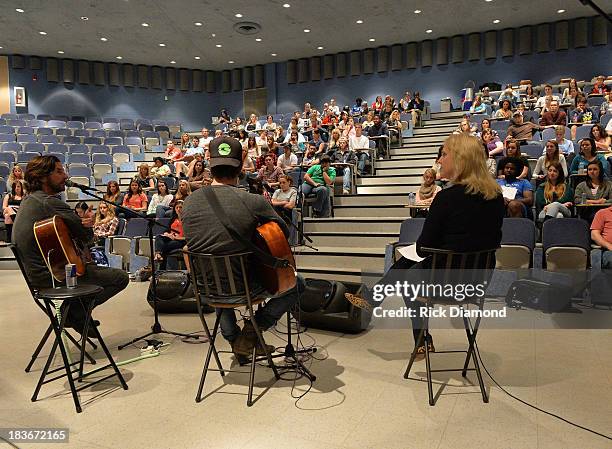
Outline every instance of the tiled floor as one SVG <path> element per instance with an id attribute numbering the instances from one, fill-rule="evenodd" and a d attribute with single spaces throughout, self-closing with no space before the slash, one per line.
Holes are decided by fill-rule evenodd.
<path id="1" fill-rule="evenodd" d="M 64 381 L 44 386 L 38 403 L 29 401 L 44 361 L 36 363 L 34 372 L 26 374 L 23 370 L 47 323 L 35 307 L 18 272 L 0 271 L 1 311 L 0 320 L 1 361 L 0 366 L 0 427 L 69 427 L 71 448 L 283 448 L 308 449 L 419 448 L 506 448 L 595 449 L 612 447 L 612 442 L 570 426 L 527 407 L 506 396 L 487 379 L 491 397 L 490 404 L 483 404 L 477 388 L 464 382 L 458 373 L 435 375 L 437 384 L 448 381 L 435 407 L 428 406 L 426 383 L 416 380 L 424 375 L 424 362 L 416 362 L 413 372 L 414 380 L 404 380 L 402 376 L 409 354 L 411 330 L 374 328 L 355 337 L 314 330 L 308 333 L 322 349 L 317 356 L 329 356 L 311 365 L 318 378 L 309 394 L 296 403 L 292 395 L 292 381 L 279 381 L 251 408 L 245 407 L 247 376 L 229 375 L 224 382 L 215 372 L 210 375 L 206 391 L 223 388 L 197 405 L 194 398 L 207 345 L 188 344 L 175 339 L 161 356 L 121 367 L 130 389 L 109 391 L 116 383 L 98 386 L 82 393 L 84 413 L 76 414 Z M 479 339 L 481 354 L 487 366 L 503 386 L 525 400 L 607 434 L 612 434 L 612 331 L 529 330 L 482 330 Z M 117 352 L 116 346 L 146 331 L 152 321 L 152 311 L 145 301 L 146 284 L 131 284 L 128 290 L 96 310 L 95 315 L 102 323 L 101 330 L 116 359 L 124 361 L 138 354 L 136 347 Z M 196 315 L 162 316 L 162 322 L 168 329 L 192 332 L 201 330 Z M 460 330 L 444 329 L 435 332 L 437 348 L 458 348 L 465 338 Z M 264 386 L 270 372 L 261 368 L 256 382 Z M 308 385 L 300 379 L 293 393 L 298 396 Z M 282 341 L 267 333 L 268 342 L 281 346 Z M 452 363 L 454 355 L 440 356 L 443 364 Z"/>

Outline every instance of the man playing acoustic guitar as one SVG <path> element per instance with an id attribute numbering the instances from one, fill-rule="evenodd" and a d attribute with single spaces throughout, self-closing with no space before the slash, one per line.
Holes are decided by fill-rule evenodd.
<path id="1" fill-rule="evenodd" d="M 185 200 L 182 219 L 188 248 L 191 252 L 221 255 L 250 251 L 244 245 L 230 236 L 207 197 L 206 189 L 211 189 L 217 199 L 233 230 L 246 239 L 251 241 L 258 225 L 272 221 L 278 224 L 287 237 L 289 232 L 284 220 L 278 216 L 271 205 L 263 196 L 251 194 L 236 187 L 243 163 L 243 150 L 239 141 L 230 137 L 220 137 L 210 141 L 210 165 L 213 181 L 211 185 L 202 187 L 193 193 Z M 234 309 L 219 309 L 221 332 L 224 338 L 230 342 L 232 350 L 239 360 L 251 355 L 253 348 L 257 343 L 257 355 L 264 355 L 251 322 L 246 320 L 242 330 L 238 327 Z M 265 330 L 271 327 L 293 306 L 304 286 L 302 278 L 298 277 L 295 287 L 269 300 L 264 307 L 257 310 L 255 317 L 258 327 Z M 252 293 L 260 295 L 266 293 L 257 278 L 249 280 Z M 268 351 L 273 352 L 275 348 L 268 345 Z M 249 273 L 255 271 L 251 262 Z"/>
<path id="2" fill-rule="evenodd" d="M 82 247 L 88 247 L 93 240 L 93 233 L 92 229 L 94 222 L 92 215 L 84 215 L 82 219 L 58 196 L 65 190 L 65 183 L 68 178 L 63 166 L 57 157 L 48 155 L 35 157 L 27 165 L 25 175 L 31 194 L 22 201 L 13 229 L 14 236 L 13 240 L 21 254 L 28 279 L 37 288 L 52 287 L 51 275 L 41 255 L 33 230 L 34 223 L 57 215 L 65 222 L 73 239 L 78 241 Z M 88 262 L 85 274 L 79 277 L 79 283 L 102 286 L 104 290 L 94 298 L 95 303 L 94 307 L 103 303 L 127 287 L 129 280 L 128 274 L 122 270 L 98 266 Z M 70 327 L 79 332 L 83 330 L 85 319 L 85 309 L 75 305 L 69 308 L 69 314 L 66 318 L 66 327 Z M 100 324 L 92 320 L 95 325 Z"/>

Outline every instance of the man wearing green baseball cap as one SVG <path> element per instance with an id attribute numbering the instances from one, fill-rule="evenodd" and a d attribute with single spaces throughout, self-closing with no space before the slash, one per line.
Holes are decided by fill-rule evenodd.
<path id="1" fill-rule="evenodd" d="M 206 254 L 225 255 L 251 251 L 240 242 L 232 238 L 218 217 L 208 199 L 206 191 L 211 190 L 215 195 L 233 230 L 251 241 L 257 227 L 266 222 L 275 221 L 288 237 L 289 231 L 283 219 L 277 215 L 270 203 L 262 196 L 249 193 L 237 187 L 243 161 L 246 155 L 239 140 L 226 136 L 212 139 L 209 146 L 210 156 L 210 167 L 213 180 L 211 186 L 204 186 L 193 193 L 185 200 L 182 219 L 186 241 L 189 251 Z M 251 322 L 246 320 L 242 330 L 238 327 L 234 310 L 223 308 L 216 311 L 220 318 L 221 333 L 230 344 L 239 361 L 244 362 L 246 356 L 251 355 L 253 347 L 257 345 L 257 355 L 265 355 L 264 349 L 258 340 Z M 263 308 L 259 308 L 255 314 L 255 319 L 259 328 L 265 330 L 271 327 L 291 308 L 298 298 L 298 290 L 303 292 L 303 280 L 298 276 L 296 287 L 270 299 Z M 262 292 L 263 288 L 258 279 L 254 276 L 255 270 L 250 269 L 251 278 L 249 284 L 252 292 Z M 274 346 L 266 345 L 269 352 L 274 352 Z M 233 268 L 235 273 L 242 273 L 238 266 Z M 234 276 L 235 281 L 240 282 L 239 276 Z M 253 259 L 252 263 L 261 263 Z M 237 290 L 243 285 L 236 285 Z"/>

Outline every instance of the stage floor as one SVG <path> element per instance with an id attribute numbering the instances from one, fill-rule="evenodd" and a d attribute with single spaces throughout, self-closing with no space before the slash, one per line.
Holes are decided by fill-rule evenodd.
<path id="1" fill-rule="evenodd" d="M 476 386 L 463 381 L 459 373 L 437 373 L 435 389 L 448 380 L 435 407 L 428 406 L 424 361 L 415 363 L 410 381 L 402 378 L 410 354 L 412 337 L 408 320 L 405 329 L 374 328 L 356 336 L 313 330 L 301 336 L 303 344 L 315 343 L 323 348 L 310 368 L 319 377 L 308 394 L 297 402 L 291 395 L 298 396 L 308 389 L 306 380 L 276 382 L 251 409 L 245 406 L 248 375 L 228 375 L 224 383 L 218 373 L 210 373 L 206 393 L 221 386 L 220 390 L 197 405 L 194 400 L 207 344 L 189 344 L 166 337 L 160 338 L 171 343 L 160 356 L 121 367 L 130 390 L 118 389 L 115 379 L 82 392 L 83 413 L 77 414 L 64 380 L 43 386 L 38 403 L 29 401 L 45 360 L 41 358 L 29 375 L 23 371 L 48 322 L 32 300 L 18 271 L 0 271 L 1 306 L 0 323 L 1 358 L 0 369 L 0 427 L 54 427 L 70 429 L 70 444 L 61 447 L 90 448 L 273 448 L 312 449 L 419 448 L 548 449 L 611 448 L 612 442 L 570 426 L 511 399 L 485 378 L 491 396 L 489 404 L 483 404 L 474 374 L 468 376 Z M 612 330 L 498 330 L 482 329 L 479 338 L 480 353 L 492 374 L 508 390 L 528 402 L 603 433 L 612 434 Z M 95 317 L 102 322 L 100 329 L 117 362 L 139 355 L 138 347 L 117 351 L 116 346 L 147 331 L 152 321 L 153 311 L 144 300 L 148 284 L 131 283 L 127 290 L 96 310 Z M 167 329 L 186 332 L 202 331 L 197 315 L 165 315 L 160 318 Z M 465 334 L 462 330 L 444 329 L 434 332 L 437 349 L 457 349 L 465 347 Z M 460 355 L 441 355 L 434 359 L 434 368 L 460 363 Z M 256 393 L 261 392 L 272 372 L 262 367 L 257 377 Z M 268 332 L 266 338 L 269 344 L 282 345 L 282 341 Z M 18 447 L 44 447 L 25 444 Z"/>

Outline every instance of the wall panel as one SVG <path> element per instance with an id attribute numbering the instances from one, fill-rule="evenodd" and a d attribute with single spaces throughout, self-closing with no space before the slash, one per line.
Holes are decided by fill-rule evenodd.
<path id="1" fill-rule="evenodd" d="M 532 53 L 532 30 L 530 26 L 526 26 L 519 29 L 519 48 L 518 55 L 527 55 Z"/>
<path id="2" fill-rule="evenodd" d="M 195 92 L 202 92 L 203 90 L 203 72 L 200 70 L 193 70 L 191 71 L 192 79 L 192 91 Z"/>
<path id="3" fill-rule="evenodd" d="M 592 39 L 592 45 L 596 46 L 603 45 L 607 45 L 608 41 L 608 31 L 607 29 L 608 25 L 605 19 L 601 16 L 597 16 L 592 19 L 593 21 L 592 26 L 593 30 Z"/>
<path id="4" fill-rule="evenodd" d="M 537 26 L 537 44 L 536 48 L 538 53 L 550 52 L 550 24 L 541 24 Z"/>
<path id="5" fill-rule="evenodd" d="M 361 52 L 359 51 L 351 51 L 350 54 L 350 72 L 351 76 L 357 76 L 361 74 Z"/>
<path id="6" fill-rule="evenodd" d="M 155 66 L 151 67 L 151 88 L 161 90 L 163 85 L 163 79 L 162 68 L 158 66 Z"/>
<path id="7" fill-rule="evenodd" d="M 381 73 L 382 72 L 387 72 L 389 69 L 389 47 L 379 47 L 377 50 L 377 72 Z"/>
<path id="8" fill-rule="evenodd" d="M 264 65 L 256 65 L 254 69 L 254 87 L 257 88 L 263 88 L 265 85 L 265 69 Z"/>
<path id="9" fill-rule="evenodd" d="M 416 69 L 418 65 L 417 48 L 418 48 L 417 43 L 413 42 L 407 44 L 406 51 L 406 69 Z"/>
<path id="10" fill-rule="evenodd" d="M 481 38 L 479 33 L 473 33 L 468 36 L 468 61 L 476 61 L 480 60 L 481 56 Z"/>
<path id="11" fill-rule="evenodd" d="M 325 55 L 323 58 L 323 78 L 326 79 L 332 79 L 334 75 L 334 56 L 332 55 Z"/>
<path id="12" fill-rule="evenodd" d="M 293 60 L 289 60 L 286 64 L 286 75 L 287 81 L 289 84 L 293 84 L 297 82 L 297 61 Z"/>
<path id="13" fill-rule="evenodd" d="M 347 73 L 347 67 L 346 53 L 338 53 L 336 56 L 336 76 L 339 77 L 345 77 Z"/>
<path id="14" fill-rule="evenodd" d="M 391 71 L 397 71 L 403 69 L 403 45 L 393 45 L 391 48 Z"/>
<path id="15" fill-rule="evenodd" d="M 141 88 L 149 88 L 150 86 L 149 74 L 149 70 L 148 66 L 142 65 L 138 65 L 137 69 L 138 75 L 138 87 Z"/>
<path id="16" fill-rule="evenodd" d="M 436 40 L 436 65 L 448 65 L 448 38 L 440 38 Z"/>
<path id="17" fill-rule="evenodd" d="M 489 31 L 484 34 L 484 59 L 497 59 L 497 31 Z"/>
<path id="18" fill-rule="evenodd" d="M 587 31 L 588 29 L 588 18 L 581 18 L 575 20 L 573 24 L 574 26 L 574 48 L 582 48 L 587 47 L 588 35 Z"/>
<path id="19" fill-rule="evenodd" d="M 30 58 L 29 56 L 29 66 L 31 70 L 41 70 L 42 68 L 42 61 L 40 57 L 35 56 L 31 56 Z"/>
<path id="20" fill-rule="evenodd" d="M 94 62 L 93 66 L 94 80 L 94 84 L 99 86 L 103 86 L 106 84 L 105 75 L 105 64 L 101 62 Z"/>
<path id="21" fill-rule="evenodd" d="M 501 48 L 501 57 L 510 57 L 514 55 L 514 29 L 506 29 L 502 31 L 501 36 L 502 43 Z"/>
<path id="22" fill-rule="evenodd" d="M 421 67 L 431 67 L 433 64 L 433 46 L 431 40 L 426 40 L 421 43 Z"/>
<path id="23" fill-rule="evenodd" d="M 559 51 L 562 50 L 569 50 L 569 23 L 566 21 L 562 21 L 555 24 L 555 50 Z"/>
<path id="24" fill-rule="evenodd" d="M 21 55 L 12 55 L 10 59 L 11 61 L 11 68 L 14 69 L 24 69 L 25 67 L 25 57 Z"/>
<path id="25" fill-rule="evenodd" d="M 363 69 L 362 73 L 365 74 L 370 74 L 374 73 L 374 50 L 372 49 L 367 49 L 363 51 Z"/>
<path id="26" fill-rule="evenodd" d="M 89 61 L 86 61 L 82 60 L 78 62 L 78 83 L 81 84 L 90 84 L 91 81 L 90 76 L 90 65 Z"/>
<path id="27" fill-rule="evenodd" d="M 48 82 L 59 82 L 59 70 L 58 63 L 57 59 L 51 58 L 46 58 L 46 77 Z"/>
<path id="28" fill-rule="evenodd" d="M 462 63 L 464 60 L 464 36 L 454 36 L 451 41 L 452 48 L 451 63 Z"/>
<path id="29" fill-rule="evenodd" d="M 63 60 L 62 61 L 62 78 L 64 83 L 68 83 L 70 84 L 75 82 L 74 69 L 74 60 L 65 59 Z"/>
<path id="30" fill-rule="evenodd" d="M 311 81 L 320 81 L 321 79 L 321 57 L 317 56 L 310 58 L 310 75 Z"/>
<path id="31" fill-rule="evenodd" d="M 252 89 L 253 87 L 253 67 L 245 67 L 244 66 L 242 75 L 243 79 L 243 88 L 246 89 Z"/>
<path id="32" fill-rule="evenodd" d="M 300 83 L 304 83 L 309 81 L 309 61 L 307 58 L 303 58 L 298 60 L 298 82 Z"/>
<path id="33" fill-rule="evenodd" d="M 189 82 L 190 74 L 188 69 L 179 69 L 179 90 L 182 91 L 189 91 Z"/>
<path id="34" fill-rule="evenodd" d="M 165 69 L 166 89 L 169 90 L 176 90 L 176 69 L 172 68 L 173 67 L 169 67 Z"/>
<path id="35" fill-rule="evenodd" d="M 242 70 L 238 68 L 239 69 L 233 69 L 231 72 L 231 85 L 232 91 L 241 91 L 242 89 Z"/>
<path id="36" fill-rule="evenodd" d="M 113 63 L 109 63 L 108 65 L 109 77 L 109 85 L 112 86 L 120 86 L 120 68 L 119 64 Z"/>

